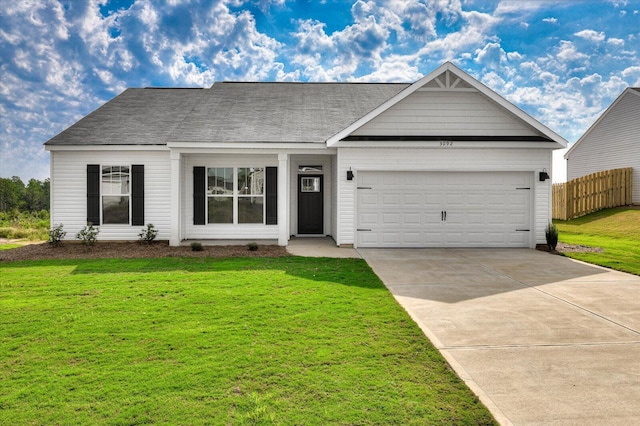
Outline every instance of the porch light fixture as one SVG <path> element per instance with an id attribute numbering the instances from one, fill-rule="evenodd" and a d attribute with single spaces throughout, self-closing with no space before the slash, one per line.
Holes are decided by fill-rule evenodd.
<path id="1" fill-rule="evenodd" d="M 347 172 L 347 179 L 348 181 L 352 181 L 354 177 L 353 170 L 352 172 L 351 167 Z"/>
<path id="2" fill-rule="evenodd" d="M 544 171 L 539 172 L 539 181 L 543 182 L 549 179 L 549 175 L 546 170 L 546 168 L 542 170 Z"/>

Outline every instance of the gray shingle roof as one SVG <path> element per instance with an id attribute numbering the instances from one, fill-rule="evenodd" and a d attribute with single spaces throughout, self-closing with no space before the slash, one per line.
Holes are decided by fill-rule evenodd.
<path id="1" fill-rule="evenodd" d="M 194 107 L 200 100 L 207 90 L 201 89 L 128 89 L 48 141 L 45 145 L 164 145 L 176 127 Z"/>
<path id="2" fill-rule="evenodd" d="M 171 142 L 263 142 L 267 143 L 282 142 L 323 143 L 329 138 L 404 89 L 410 84 L 328 83 L 245 83 L 225 82 L 214 84 L 211 89 L 128 89 L 118 96 L 47 142 L 47 145 L 161 145 Z"/>

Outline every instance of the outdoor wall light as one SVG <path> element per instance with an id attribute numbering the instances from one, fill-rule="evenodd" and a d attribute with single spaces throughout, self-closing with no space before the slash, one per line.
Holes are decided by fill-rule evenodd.
<path id="1" fill-rule="evenodd" d="M 349 169 L 346 176 L 348 181 L 352 181 L 354 177 L 354 174 L 352 170 L 350 169 Z"/>
<path id="2" fill-rule="evenodd" d="M 546 170 L 547 169 L 543 169 L 543 171 L 539 172 L 539 181 L 543 182 L 547 180 L 550 177 Z"/>

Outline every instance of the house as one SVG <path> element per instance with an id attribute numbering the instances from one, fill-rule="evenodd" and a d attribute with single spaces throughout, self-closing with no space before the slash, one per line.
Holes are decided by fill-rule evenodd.
<path id="1" fill-rule="evenodd" d="M 634 205 L 640 203 L 640 88 L 630 88 L 626 89 L 567 152 L 564 157 L 567 161 L 567 178 L 570 180 L 597 172 L 607 170 L 632 167 L 632 197 Z"/>
<path id="2" fill-rule="evenodd" d="M 229 239 L 270 239 L 286 246 L 291 236 L 331 235 L 338 246 L 373 247 L 532 247 L 545 242 L 544 229 L 551 219 L 551 151 L 567 146 L 564 139 L 449 62 L 412 84 L 223 82 L 206 89 L 129 89 L 45 143 L 51 157 L 52 224 L 63 223 L 68 233 L 75 233 L 89 222 L 100 226 L 100 240 L 135 240 L 144 223 L 153 223 L 159 230 L 158 238 L 177 245 L 186 240 Z"/>

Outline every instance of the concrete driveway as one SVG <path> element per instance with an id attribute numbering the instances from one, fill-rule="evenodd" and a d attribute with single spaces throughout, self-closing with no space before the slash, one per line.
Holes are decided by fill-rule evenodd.
<path id="1" fill-rule="evenodd" d="M 489 408 L 500 423 L 519 425 L 547 424 L 576 425 L 628 425 L 640 423 L 640 277 L 600 268 L 546 253 L 527 249 L 360 249 L 360 253 L 460 376 Z"/>

